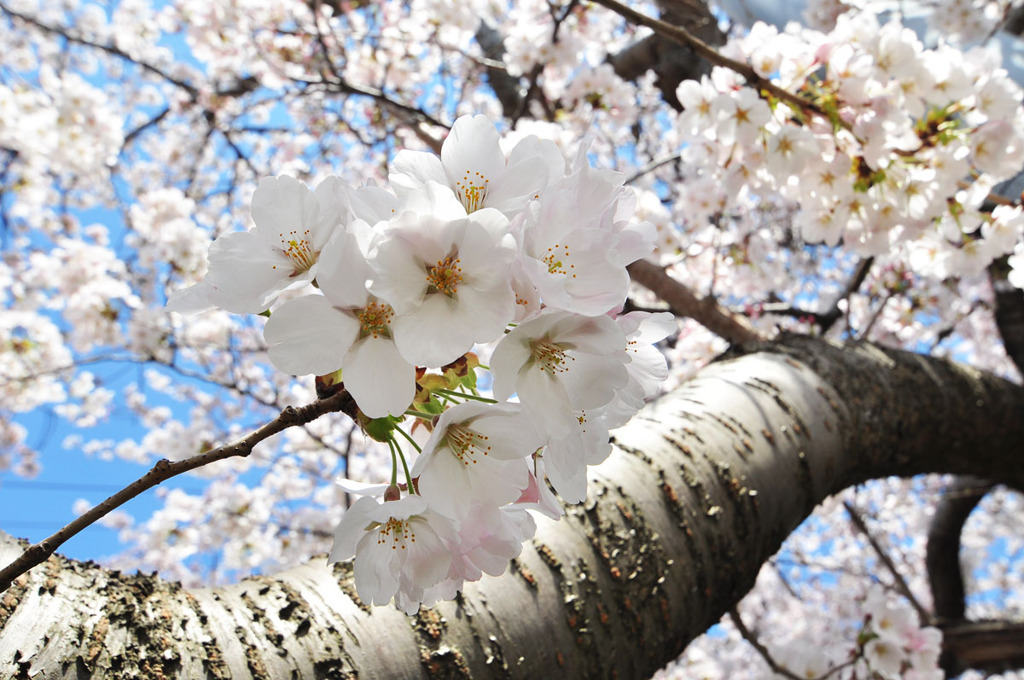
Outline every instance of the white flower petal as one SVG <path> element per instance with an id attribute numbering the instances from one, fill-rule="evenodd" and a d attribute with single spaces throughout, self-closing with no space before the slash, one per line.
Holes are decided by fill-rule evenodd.
<path id="1" fill-rule="evenodd" d="M 413 313 L 396 317 L 392 325 L 395 342 L 401 355 L 411 364 L 428 367 L 440 367 L 453 361 L 471 349 L 474 342 L 473 335 L 466 333 L 473 326 L 463 319 L 456 301 L 443 295 L 427 295 L 420 307 Z"/>
<path id="2" fill-rule="evenodd" d="M 302 237 L 307 229 L 311 242 L 317 245 L 321 245 L 326 242 L 329 229 L 324 225 L 318 224 L 319 201 L 307 185 L 292 177 L 285 175 L 277 177 L 266 177 L 262 179 L 253 194 L 250 210 L 258 234 L 270 245 L 278 247 L 291 236 Z"/>
<path id="3" fill-rule="evenodd" d="M 327 299 L 319 294 L 294 299 L 286 303 L 274 312 L 264 328 L 264 336 L 269 346 L 268 351 L 271 360 L 278 369 L 294 375 L 323 375 L 341 369 L 343 358 L 359 332 L 359 323 L 352 316 L 333 307 Z"/>
<path id="4" fill-rule="evenodd" d="M 446 184 L 447 178 L 440 158 L 434 154 L 422 151 L 401 150 L 395 155 L 389 174 L 389 182 L 396 193 L 403 197 L 408 194 L 422 190 L 430 182 Z"/>
<path id="5" fill-rule="evenodd" d="M 316 277 L 320 290 L 331 302 L 340 307 L 361 307 L 365 305 L 368 295 L 367 282 L 373 274 L 355 234 L 339 230 L 325 246 L 322 252 Z"/>
<path id="6" fill-rule="evenodd" d="M 345 358 L 342 376 L 344 384 L 364 413 L 372 419 L 389 415 L 401 415 L 410 405 L 415 393 L 415 368 L 401 357 L 393 341 L 388 338 L 369 336 L 356 341 Z"/>
<path id="7" fill-rule="evenodd" d="M 363 538 L 370 523 L 369 512 L 378 506 L 378 502 L 372 497 L 365 496 L 358 499 L 347 509 L 335 531 L 333 547 L 328 557 L 328 563 L 348 559 L 355 554 L 359 541 Z"/>

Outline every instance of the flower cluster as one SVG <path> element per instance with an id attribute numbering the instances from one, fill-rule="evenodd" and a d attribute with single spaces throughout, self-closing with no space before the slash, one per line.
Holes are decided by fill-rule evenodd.
<path id="1" fill-rule="evenodd" d="M 938 628 L 921 626 L 916 612 L 906 602 L 892 602 L 879 586 L 870 590 L 864 603 L 865 618 L 859 641 L 862 646 L 863 659 L 873 677 L 892 678 L 940 679 L 945 676 L 937 664 L 942 646 L 942 633 Z"/>
<path id="2" fill-rule="evenodd" d="M 949 47 L 925 49 L 914 33 L 893 19 L 881 26 L 874 14 L 843 13 L 829 35 L 795 27 L 782 33 L 764 24 L 756 24 L 747 36 L 728 47 L 734 57 L 750 64 L 757 74 L 796 94 L 796 100 L 766 99 L 734 72 L 719 68 L 700 82 L 684 81 L 677 92 L 684 109 L 676 124 L 686 145 L 682 157 L 701 174 L 684 195 L 691 216 L 709 218 L 727 212 L 727 204 L 745 196 L 776 192 L 799 206 L 795 224 L 806 243 L 843 244 L 860 255 L 878 255 L 903 250 L 917 273 L 940 278 L 977 274 L 995 258 L 1011 253 L 1024 228 L 1022 208 L 1003 205 L 989 212 L 982 206 L 995 184 L 1017 173 L 1024 162 L 1024 115 L 1019 88 L 988 52 L 978 49 L 964 54 Z"/>
<path id="3" fill-rule="evenodd" d="M 667 373 L 664 357 L 651 345 L 676 329 L 672 315 L 640 312 L 618 315 L 630 285 L 626 266 L 654 248 L 655 227 L 632 219 L 635 198 L 618 173 L 591 168 L 582 149 L 569 167 L 554 143 L 527 136 L 505 152 L 496 129 L 486 117 L 457 119 L 439 155 L 405 150 L 397 153 L 389 177 L 392 192 L 378 187 L 351 188 L 332 176 L 314 189 L 286 175 L 262 180 L 252 197 L 253 230 L 220 236 L 210 248 L 208 273 L 200 283 L 171 295 L 170 309 L 187 313 L 217 307 L 236 313 L 269 313 L 264 332 L 271 361 L 284 373 L 321 376 L 322 384 L 341 380 L 358 405 L 366 433 L 392 447 L 392 483 L 363 490 L 338 527 L 331 560 L 355 557 L 355 582 L 363 600 L 381 605 L 394 599 L 404 611 L 415 611 L 421 603 L 452 597 L 466 581 L 502 572 L 535 528 L 528 509 L 557 518 L 562 514 L 547 482 L 569 503 L 586 497 L 586 466 L 601 463 L 610 452 L 608 430 L 626 422 L 657 389 Z M 494 399 L 479 395 L 476 346 L 497 343 L 490 358 Z M 411 419 L 430 433 L 422 447 L 400 426 Z M 410 469 L 399 443 L 400 434 L 419 451 Z"/>
<path id="4" fill-rule="evenodd" d="M 927 3 L 914 3 L 918 6 L 910 10 L 911 16 L 924 14 L 930 34 L 941 35 L 944 42 L 958 46 L 980 43 L 990 38 L 1007 18 L 1011 10 L 1021 5 L 1020 0 L 932 0 Z M 829 29 L 834 26 L 838 17 L 847 12 L 869 11 L 881 14 L 890 9 L 885 3 L 874 0 L 811 0 L 803 14 L 806 23 L 814 28 Z"/>

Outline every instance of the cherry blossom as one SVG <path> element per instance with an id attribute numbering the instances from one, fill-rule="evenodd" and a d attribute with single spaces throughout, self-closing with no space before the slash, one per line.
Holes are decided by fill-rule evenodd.
<path id="1" fill-rule="evenodd" d="M 237 313 L 259 313 L 269 308 L 281 292 L 309 284 L 315 277 L 320 254 L 342 217 L 338 183 L 336 178 L 325 180 L 313 191 L 293 177 L 283 175 L 276 178 L 264 178 L 253 194 L 252 217 L 255 227 L 251 230 L 227 234 L 217 239 L 210 247 L 210 270 L 200 284 L 176 293 L 169 301 L 169 308 L 175 311 L 190 312 L 203 311 L 215 306 Z"/>
<path id="2" fill-rule="evenodd" d="M 525 460 L 543 444 L 542 438 L 535 432 L 517 404 L 496 405 L 466 402 L 449 408 L 439 418 L 430 437 L 412 468 L 412 475 L 419 480 L 417 487 L 424 499 L 439 512 L 454 519 L 465 518 L 475 498 L 498 507 L 517 500 L 528 485 L 528 469 Z"/>
<path id="3" fill-rule="evenodd" d="M 500 138 L 491 120 L 483 115 L 461 117 L 454 124 L 442 147 L 440 158 L 432 153 L 403 150 L 396 155 L 389 177 L 390 184 L 401 197 L 407 197 L 425 189 L 429 183 L 434 182 L 450 188 L 468 214 L 485 207 L 496 209 L 511 218 L 523 210 L 525 206 L 548 182 L 549 167 L 546 157 L 531 149 L 524 153 L 536 141 L 524 140 L 522 149 L 513 148 L 507 159 L 500 146 Z"/>
<path id="4" fill-rule="evenodd" d="M 447 575 L 452 563 L 452 545 L 457 539 L 451 523 L 427 507 L 427 502 L 418 496 L 410 495 L 398 500 L 381 503 L 369 496 L 362 497 L 349 508 L 338 527 L 329 560 L 333 562 L 355 556 L 354 571 L 356 587 L 363 601 L 376 605 L 386 604 L 394 598 L 399 607 L 408 613 L 414 613 L 419 607 L 423 591 L 435 586 Z"/>
<path id="5" fill-rule="evenodd" d="M 319 287 L 323 294 L 306 296 L 285 302 L 272 315 L 264 329 L 270 358 L 279 369 L 294 374 L 326 375 L 341 369 L 343 381 L 362 411 L 372 418 L 401 414 L 412 401 L 415 389 L 415 368 L 401 356 L 394 337 L 394 310 L 388 303 L 373 296 L 367 290 L 366 283 L 372 272 L 364 253 L 374 238 L 366 222 L 356 221 L 352 232 L 340 230 L 324 248 L 324 262 L 318 277 Z"/>
<path id="6" fill-rule="evenodd" d="M 519 325 L 500 341 L 491 358 L 495 396 L 503 401 L 517 392 L 524 408 L 543 432 L 555 437 L 565 436 L 571 431 L 576 420 L 575 410 L 600 408 L 613 400 L 616 390 L 626 387 L 629 378 L 625 363 L 626 336 L 612 319 L 603 316 L 588 317 L 552 310 Z"/>
<path id="7" fill-rule="evenodd" d="M 395 343 L 403 357 L 413 364 L 434 367 L 449 363 L 470 350 L 474 343 L 492 341 L 513 318 L 515 297 L 507 279 L 516 249 L 507 218 L 495 209 L 483 208 L 467 216 L 456 209 L 454 200 L 437 190 L 440 186 L 433 183 L 423 197 L 423 205 L 413 205 L 389 223 L 370 258 L 374 273 L 370 291 L 391 305 L 395 312 L 393 323 Z"/>

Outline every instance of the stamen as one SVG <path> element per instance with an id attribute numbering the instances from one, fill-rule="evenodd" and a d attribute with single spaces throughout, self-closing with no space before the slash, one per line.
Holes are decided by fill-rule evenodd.
<path id="1" fill-rule="evenodd" d="M 489 180 L 485 178 L 482 173 L 476 172 L 471 176 L 470 171 L 466 170 L 461 180 L 457 180 L 455 184 L 455 193 L 466 209 L 467 213 L 472 213 L 481 208 L 486 197 Z"/>
<path id="2" fill-rule="evenodd" d="M 390 330 L 390 324 L 394 314 L 393 308 L 389 304 L 372 301 L 356 315 L 361 325 L 360 338 L 372 335 L 375 339 L 381 337 L 391 337 Z"/>
<path id="3" fill-rule="evenodd" d="M 576 275 L 573 271 L 576 265 L 566 262 L 570 257 L 569 247 L 560 244 L 556 244 L 547 249 L 547 253 L 542 257 L 542 261 L 547 264 L 549 273 L 566 275 L 576 279 Z"/>
<path id="4" fill-rule="evenodd" d="M 310 239 L 310 232 L 307 228 L 300 236 L 298 230 L 293 230 L 286 235 L 282 233 L 281 246 L 281 251 L 293 264 L 294 269 L 290 276 L 294 277 L 306 272 L 315 264 L 319 255 L 319 251 L 314 251 Z M 274 270 L 278 267 L 274 265 Z"/>
<path id="5" fill-rule="evenodd" d="M 457 292 L 459 284 L 463 281 L 460 259 L 452 254 L 445 258 L 437 261 L 436 265 L 427 267 L 428 292 L 438 292 L 450 297 L 454 296 Z"/>
<path id="6" fill-rule="evenodd" d="M 453 455 L 461 461 L 463 465 L 476 464 L 480 456 L 488 456 L 491 449 L 488 437 L 460 425 L 455 424 L 448 427 L 446 435 L 447 444 Z"/>
<path id="7" fill-rule="evenodd" d="M 400 548 L 404 551 L 407 547 L 406 543 L 415 543 L 415 533 L 412 528 L 411 523 L 407 520 L 401 520 L 393 517 L 381 526 L 377 541 L 378 545 L 384 545 L 390 541 L 393 550 Z"/>
<path id="8" fill-rule="evenodd" d="M 570 361 L 575 361 L 575 357 L 566 354 L 565 350 L 559 345 L 546 338 L 541 339 L 530 343 L 533 358 L 540 369 L 554 376 L 569 371 Z"/>

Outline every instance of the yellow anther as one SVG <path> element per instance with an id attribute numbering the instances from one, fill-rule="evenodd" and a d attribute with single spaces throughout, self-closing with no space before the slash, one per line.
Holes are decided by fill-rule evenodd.
<path id="1" fill-rule="evenodd" d="M 488 456 L 491 450 L 488 437 L 461 425 L 453 424 L 448 427 L 446 437 L 448 447 L 456 458 L 466 466 L 477 463 L 481 456 Z"/>
<path id="2" fill-rule="evenodd" d="M 438 261 L 435 265 L 427 268 L 428 292 L 437 292 L 452 297 L 457 293 L 458 286 L 463 280 L 459 257 L 452 255 Z"/>
<path id="3" fill-rule="evenodd" d="M 367 306 L 362 309 L 357 315 L 361 327 L 360 332 L 360 337 L 372 336 L 376 338 L 381 337 L 390 337 L 390 324 L 394 314 L 392 307 L 385 303 L 370 302 Z"/>

